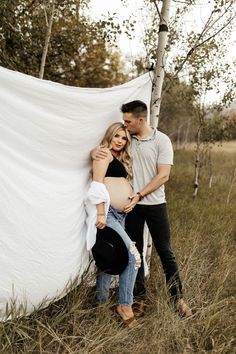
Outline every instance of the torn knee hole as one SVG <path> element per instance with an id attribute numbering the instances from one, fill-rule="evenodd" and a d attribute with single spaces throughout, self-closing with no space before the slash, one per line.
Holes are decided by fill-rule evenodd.
<path id="1" fill-rule="evenodd" d="M 137 249 L 135 245 L 135 242 L 131 242 L 130 247 L 130 251 L 133 256 L 134 256 L 136 263 L 135 261 L 135 266 L 136 268 L 140 268 L 141 266 L 141 258 L 140 254 Z"/>

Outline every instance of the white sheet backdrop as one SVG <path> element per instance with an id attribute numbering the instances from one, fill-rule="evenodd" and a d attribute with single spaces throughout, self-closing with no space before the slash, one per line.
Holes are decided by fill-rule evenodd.
<path id="1" fill-rule="evenodd" d="M 88 264 L 89 255 L 86 250 L 85 229 L 85 211 L 83 205 L 83 200 L 88 186 L 90 165 L 89 152 L 99 141 L 108 125 L 121 119 L 120 105 L 134 99 L 141 99 L 149 105 L 151 92 L 151 81 L 148 73 L 125 84 L 116 87 L 105 89 L 75 88 L 39 79 L 0 67 L 0 268 L 0 319 L 6 319 L 6 306 L 14 302 L 19 315 L 24 312 L 29 313 L 47 300 L 51 301 L 62 296 L 68 283 L 83 273 Z M 24 304 L 24 309 L 19 306 Z"/>

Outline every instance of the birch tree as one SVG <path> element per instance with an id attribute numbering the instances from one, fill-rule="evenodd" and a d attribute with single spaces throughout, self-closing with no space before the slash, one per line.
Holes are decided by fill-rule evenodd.
<path id="1" fill-rule="evenodd" d="M 170 8 L 171 4 L 171 0 L 163 0 L 161 11 L 160 12 L 156 1 L 154 0 L 153 2 L 159 15 L 160 19 L 158 41 L 156 52 L 156 63 L 154 73 L 153 84 L 152 88 L 151 109 L 151 123 L 154 127 L 158 126 L 160 107 L 161 99 L 161 95 L 164 78 L 165 72 L 165 64 L 166 48 L 168 37 L 168 31 Z"/>
<path id="2" fill-rule="evenodd" d="M 154 73 L 152 89 L 151 106 L 151 111 L 150 122 L 153 127 L 157 127 L 159 118 L 160 106 L 162 87 L 164 79 L 164 75 L 165 57 L 166 46 L 168 37 L 168 28 L 170 8 L 171 0 L 163 0 L 162 8 L 160 12 L 156 1 L 155 0 L 151 2 L 153 2 L 155 6 L 158 13 L 160 19 L 158 41 L 156 53 L 157 57 L 156 62 Z M 144 238 L 146 245 L 146 257 L 148 265 L 150 266 L 151 255 L 152 249 L 152 237 L 145 226 Z"/>
<path id="3" fill-rule="evenodd" d="M 211 116 L 217 106 L 219 109 L 229 104 L 236 98 L 235 95 L 234 84 L 228 85 L 222 89 L 222 84 L 219 78 L 224 77 L 226 82 L 230 83 L 232 79 L 231 73 L 235 72 L 233 66 L 229 72 L 229 65 L 225 57 L 225 45 L 221 43 L 221 48 L 218 47 L 216 42 L 213 39 L 212 42 L 204 44 L 198 53 L 194 53 L 189 62 L 189 76 L 188 76 L 190 83 L 193 88 L 193 94 L 195 98 L 195 109 L 194 111 L 195 119 L 198 125 L 196 136 L 195 159 L 195 167 L 194 188 L 193 197 L 197 196 L 199 189 L 200 173 L 203 157 L 205 154 L 216 140 L 214 135 L 202 134 L 207 131 L 209 126 L 211 127 L 212 118 Z M 212 105 L 206 103 L 207 97 L 213 88 L 216 92 L 218 91 L 221 97 L 218 97 L 218 104 Z M 214 58 L 220 50 L 221 54 L 221 61 L 215 61 Z M 209 50 L 209 44 L 211 44 L 211 50 Z M 211 170 L 213 166 L 209 166 Z"/>

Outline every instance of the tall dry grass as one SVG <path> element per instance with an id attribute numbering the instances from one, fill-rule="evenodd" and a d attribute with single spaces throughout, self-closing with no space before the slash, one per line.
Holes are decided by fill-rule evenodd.
<path id="1" fill-rule="evenodd" d="M 235 353 L 236 343 L 235 292 L 236 288 L 235 275 L 236 258 L 235 253 L 236 187 L 232 188 L 229 205 L 226 203 L 232 171 L 236 161 L 236 155 L 218 151 L 213 153 L 213 179 L 212 188 L 208 187 L 209 171 L 207 166 L 202 165 L 199 194 L 195 200 L 192 199 L 192 187 L 194 172 L 194 157 L 192 151 L 177 151 L 172 175 L 167 187 L 167 193 L 172 232 L 173 245 L 178 261 L 184 286 L 185 298 L 196 312 L 192 319 L 180 319 L 168 304 L 162 268 L 154 250 L 151 265 L 151 275 L 148 281 L 147 311 L 145 317 L 140 320 L 141 328 L 130 330 L 124 327 L 115 314 L 113 308 L 117 302 L 115 290 L 107 307 L 98 309 L 93 309 L 93 290 L 84 282 L 61 300 L 45 309 L 34 313 L 30 316 L 0 324 L 0 353 L 8 354 L 33 353 L 41 353 L 45 354 L 60 353 L 128 354 L 133 353 L 137 354 L 206 353 Z"/>

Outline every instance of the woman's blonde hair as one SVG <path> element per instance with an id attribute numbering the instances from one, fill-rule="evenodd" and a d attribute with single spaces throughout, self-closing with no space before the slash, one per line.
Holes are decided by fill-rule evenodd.
<path id="1" fill-rule="evenodd" d="M 101 142 L 101 144 L 106 146 L 110 149 L 112 138 L 119 132 L 117 131 L 123 130 L 126 134 L 127 138 L 127 142 L 123 149 L 119 151 L 116 157 L 119 161 L 121 161 L 124 166 L 125 167 L 128 174 L 127 178 L 130 180 L 132 179 L 132 171 L 131 150 L 130 151 L 131 144 L 131 138 L 129 133 L 125 126 L 120 122 L 116 122 L 109 126 L 105 133 L 105 134 Z"/>

